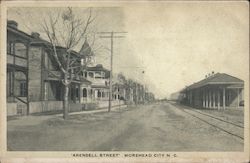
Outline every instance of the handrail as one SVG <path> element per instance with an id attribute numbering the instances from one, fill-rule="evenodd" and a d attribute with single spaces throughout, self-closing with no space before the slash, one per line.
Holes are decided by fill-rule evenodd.
<path id="1" fill-rule="evenodd" d="M 14 95 L 13 96 L 20 101 L 25 104 L 28 104 L 28 102 L 26 102 L 20 98 Z"/>

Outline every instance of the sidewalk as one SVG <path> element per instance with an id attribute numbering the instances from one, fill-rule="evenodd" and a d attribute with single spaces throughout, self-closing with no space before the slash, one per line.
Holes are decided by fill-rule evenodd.
<path id="1" fill-rule="evenodd" d="M 38 124 L 45 120 L 50 119 L 52 117 L 62 117 L 63 115 L 63 113 L 52 113 L 54 114 L 37 115 L 21 116 L 9 117 L 8 124 L 14 124 L 19 125 L 15 123 L 19 121 L 26 121 L 22 123 L 20 123 L 20 125 L 24 123 L 25 124 Z M 69 115 L 73 115 L 90 114 L 104 112 L 108 112 L 108 108 L 106 106 L 105 108 L 101 108 L 94 110 L 88 110 L 84 111 L 74 112 L 69 113 Z M 111 108 L 111 112 L 114 111 L 119 111 L 121 109 L 129 107 L 126 105 L 122 105 L 120 106 L 114 106 Z"/>
<path id="2" fill-rule="evenodd" d="M 108 110 L 108 108 L 107 107 L 103 108 L 94 110 L 88 110 L 84 111 L 74 112 L 69 113 L 69 115 L 73 115 L 84 114 L 89 114 L 103 112 L 107 112 Z M 125 108 L 128 106 L 126 105 L 122 105 L 120 106 L 113 106 L 111 109 L 111 111 L 116 111 L 120 109 Z M 55 114 L 55 116 L 63 116 L 63 114 L 61 113 L 59 114 Z"/>

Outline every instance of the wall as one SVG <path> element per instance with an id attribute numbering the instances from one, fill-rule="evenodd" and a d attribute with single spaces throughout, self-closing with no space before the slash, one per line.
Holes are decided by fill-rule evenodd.
<path id="1" fill-rule="evenodd" d="M 41 101 L 39 102 L 30 102 L 30 113 L 45 112 L 49 111 L 62 110 L 63 106 L 63 105 L 62 101 Z"/>
<path id="2" fill-rule="evenodd" d="M 17 103 L 7 103 L 7 109 L 6 107 L 7 111 L 7 114 L 8 116 L 17 115 Z"/>
<path id="3" fill-rule="evenodd" d="M 41 65 L 41 61 L 42 47 L 36 47 L 32 46 L 34 47 L 30 47 L 29 56 L 29 94 L 29 100 L 32 101 L 37 101 L 41 100 Z"/>

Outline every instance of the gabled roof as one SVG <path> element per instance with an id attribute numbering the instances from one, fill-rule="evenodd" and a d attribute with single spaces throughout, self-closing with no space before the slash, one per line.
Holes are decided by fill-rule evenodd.
<path id="1" fill-rule="evenodd" d="M 84 57 L 89 56 L 90 56 L 94 55 L 92 50 L 87 40 L 85 40 L 84 43 L 81 48 L 79 52 L 79 54 L 82 56 L 86 56 Z"/>
<path id="2" fill-rule="evenodd" d="M 232 76 L 225 73 L 217 73 L 200 81 L 191 85 L 186 88 L 188 90 L 197 88 L 202 87 L 206 85 L 219 84 L 244 84 L 244 81 L 238 78 Z"/>

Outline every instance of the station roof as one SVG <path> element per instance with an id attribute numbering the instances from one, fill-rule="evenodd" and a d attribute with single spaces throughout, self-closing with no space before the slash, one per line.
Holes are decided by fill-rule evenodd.
<path id="1" fill-rule="evenodd" d="M 208 85 L 220 85 L 237 84 L 244 84 L 244 81 L 240 79 L 233 76 L 229 75 L 225 73 L 217 73 L 215 74 L 210 76 L 202 80 L 191 85 L 187 87 L 183 90 L 182 89 L 182 93 L 184 90 L 190 90 L 202 87 Z"/>

